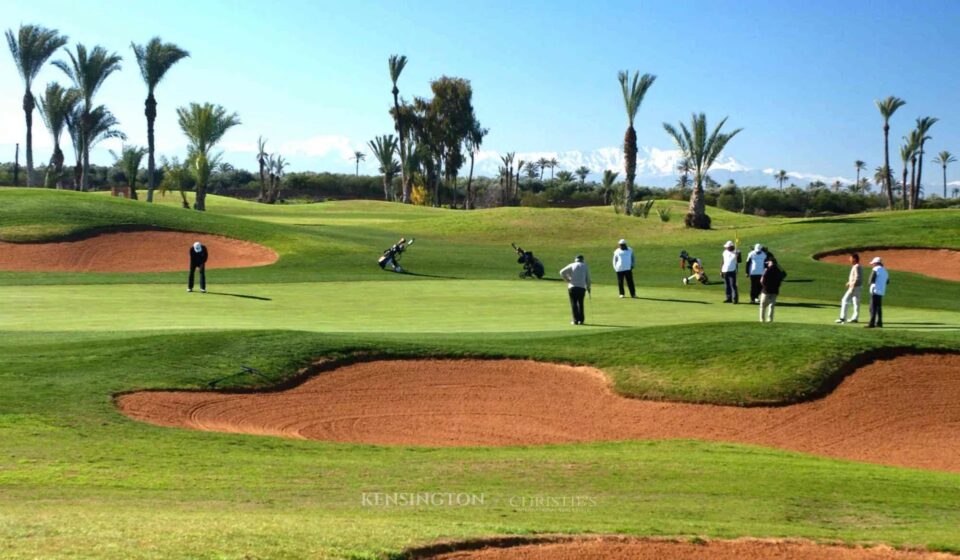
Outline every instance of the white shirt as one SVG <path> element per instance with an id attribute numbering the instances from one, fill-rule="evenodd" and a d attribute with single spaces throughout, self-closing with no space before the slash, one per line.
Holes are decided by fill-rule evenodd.
<path id="1" fill-rule="evenodd" d="M 872 281 L 870 288 L 870 293 L 882 296 L 884 296 L 887 285 L 889 281 L 889 276 L 887 270 L 882 265 L 878 265 L 873 268 Z"/>
<path id="2" fill-rule="evenodd" d="M 758 276 L 763 274 L 764 270 L 764 263 L 767 257 L 766 253 L 763 251 L 758 251 L 754 250 L 749 253 L 747 258 L 748 272 L 751 275 Z"/>
<path id="3" fill-rule="evenodd" d="M 591 282 L 589 270 L 586 264 L 582 262 L 574 262 L 562 269 L 559 273 L 562 278 L 568 282 L 568 288 L 578 287 L 590 290 Z"/>
<path id="4" fill-rule="evenodd" d="M 737 255 L 736 251 L 732 250 L 727 250 L 725 249 L 722 254 L 723 262 L 721 272 L 736 272 L 737 268 Z"/>
<path id="5" fill-rule="evenodd" d="M 613 267 L 616 272 L 622 272 L 632 270 L 634 267 L 634 261 L 633 252 L 631 248 L 623 249 L 619 247 L 613 252 Z"/>

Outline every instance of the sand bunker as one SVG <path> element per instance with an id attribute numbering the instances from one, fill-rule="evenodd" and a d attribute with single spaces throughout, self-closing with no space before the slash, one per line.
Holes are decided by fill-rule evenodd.
<path id="1" fill-rule="evenodd" d="M 862 262 L 865 266 L 876 256 L 882 257 L 885 266 L 890 270 L 911 272 L 952 281 L 960 281 L 960 251 L 945 249 L 852 249 L 846 252 L 830 254 L 819 256 L 818 260 L 830 263 L 847 264 L 850 252 L 859 252 Z"/>
<path id="2" fill-rule="evenodd" d="M 318 375 L 293 389 L 267 393 L 146 391 L 122 395 L 116 400 L 121 410 L 132 418 L 164 426 L 331 441 L 391 445 L 438 446 L 494 446 L 550 444 L 597 441 L 682 438 L 754 444 L 841 458 L 893 465 L 960 472 L 960 355 L 918 355 L 874 362 L 844 380 L 834 392 L 822 399 L 792 406 L 751 408 L 644 401 L 614 395 L 600 370 L 524 361 L 414 360 L 381 361 L 353 364 Z"/>
<path id="3" fill-rule="evenodd" d="M 0 241 L 0 270 L 10 271 L 57 272 L 160 272 L 181 271 L 189 267 L 188 251 L 196 240 L 207 246 L 209 253 L 207 268 L 235 268 L 268 265 L 277 261 L 278 255 L 270 248 L 254 243 L 215 235 L 185 232 L 152 230 L 105 233 L 77 240 L 43 243 L 13 243 Z"/>
<path id="4" fill-rule="evenodd" d="M 407 558 L 439 560 L 579 560 L 585 558 L 604 560 L 732 560 L 751 559 L 796 560 L 895 560 L 955 559 L 959 557 L 941 553 L 902 551 L 886 547 L 873 547 L 869 548 L 821 545 L 805 540 L 778 541 L 754 539 L 742 539 L 727 541 L 709 541 L 704 543 L 677 542 L 668 540 L 615 538 L 596 538 L 592 539 L 568 539 L 557 542 L 548 542 L 502 547 L 489 547 L 445 553 L 424 555 L 413 553 Z"/>

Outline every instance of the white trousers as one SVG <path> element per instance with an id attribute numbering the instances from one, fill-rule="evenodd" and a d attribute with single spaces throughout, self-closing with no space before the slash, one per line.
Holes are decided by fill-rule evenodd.
<path id="1" fill-rule="evenodd" d="M 852 321 L 857 321 L 859 316 L 859 303 L 862 287 L 858 286 L 853 288 L 848 288 L 841 301 L 840 315 L 840 319 L 847 320 L 846 318 L 848 305 L 852 303 L 853 313 L 849 320 Z"/>
<path id="2" fill-rule="evenodd" d="M 771 294 L 761 293 L 759 301 L 760 321 L 763 322 L 774 322 L 775 307 L 777 296 L 776 294 Z"/>

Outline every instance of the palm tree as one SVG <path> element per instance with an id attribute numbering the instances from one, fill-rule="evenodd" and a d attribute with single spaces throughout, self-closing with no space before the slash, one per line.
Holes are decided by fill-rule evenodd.
<path id="1" fill-rule="evenodd" d="M 383 175 L 383 184 L 385 201 L 389 201 L 391 197 L 391 187 L 393 178 L 400 169 L 398 161 L 394 158 L 397 151 L 397 139 L 391 134 L 387 135 L 379 136 L 367 143 L 379 164 L 379 170 Z"/>
<path id="2" fill-rule="evenodd" d="M 680 180 L 678 181 L 678 185 L 681 185 L 681 188 L 685 187 L 689 182 L 687 177 L 691 171 L 690 161 L 686 158 L 681 158 L 678 163 L 676 169 L 680 174 Z"/>
<path id="3" fill-rule="evenodd" d="M 501 193 L 501 205 L 506 205 L 509 194 L 512 190 L 513 172 L 513 167 L 515 156 L 515 152 L 508 152 L 500 158 L 503 163 L 502 171 L 503 185 Z"/>
<path id="4" fill-rule="evenodd" d="M 540 178 L 541 183 L 543 180 L 544 170 L 550 166 L 550 161 L 545 158 L 540 158 L 536 163 L 538 170 L 539 168 Z"/>
<path id="5" fill-rule="evenodd" d="M 130 191 L 130 199 L 137 200 L 136 185 L 137 177 L 142 160 L 147 150 L 141 147 L 122 145 L 120 155 L 111 150 L 110 152 L 114 159 L 114 164 L 122 170 L 127 180 Z"/>
<path id="6" fill-rule="evenodd" d="M 206 187 L 213 167 L 219 155 L 212 154 L 212 150 L 230 128 L 240 124 L 239 116 L 235 113 L 228 113 L 221 105 L 192 103 L 187 107 L 179 107 L 177 110 L 179 126 L 189 140 L 188 161 L 196 179 L 196 195 L 193 209 L 205 211 Z"/>
<path id="7" fill-rule="evenodd" d="M 835 180 L 833 184 L 832 183 L 832 188 L 835 193 L 839 193 L 843 186 L 843 183 L 839 180 Z"/>
<path id="8" fill-rule="evenodd" d="M 366 160 L 366 156 L 363 152 L 359 151 L 355 151 L 353 156 L 349 159 L 356 161 L 356 176 L 359 176 L 359 163 Z"/>
<path id="9" fill-rule="evenodd" d="M 553 181 L 554 177 L 554 172 L 555 168 L 559 165 L 559 163 L 555 158 L 551 158 L 548 163 L 551 170 L 551 181 Z"/>
<path id="10" fill-rule="evenodd" d="M 947 179 L 946 172 L 948 164 L 958 161 L 949 151 L 941 151 L 933 161 L 934 163 L 942 166 L 943 174 L 943 197 L 947 199 Z"/>
<path id="11" fill-rule="evenodd" d="M 73 111 L 67 116 L 66 123 L 72 142 L 76 156 L 76 165 L 74 171 L 76 189 L 81 189 L 83 172 L 82 159 L 83 147 L 92 148 L 103 140 L 114 139 L 126 140 L 126 135 L 118 129 L 119 122 L 111 112 L 102 105 L 93 108 L 86 116 L 87 127 L 81 126 L 84 119 L 84 110 L 78 103 Z"/>
<path id="12" fill-rule="evenodd" d="M 285 169 L 290 164 L 279 153 L 275 158 L 272 153 L 269 157 L 269 173 L 271 185 L 268 202 L 272 204 L 276 202 L 279 198 L 283 178 L 285 174 Z"/>
<path id="13" fill-rule="evenodd" d="M 557 178 L 561 185 L 565 185 L 574 181 L 574 174 L 571 172 L 566 170 L 562 170 L 557 173 Z"/>
<path id="14" fill-rule="evenodd" d="M 674 141 L 684 157 L 689 158 L 694 175 L 694 186 L 690 201 L 688 213 L 685 218 L 686 226 L 701 229 L 710 229 L 710 219 L 706 213 L 703 192 L 703 181 L 710 168 L 730 140 L 743 129 L 737 129 L 729 133 L 722 133 L 721 130 L 727 119 L 723 118 L 708 136 L 706 117 L 704 113 L 692 114 L 690 129 L 681 121 L 679 131 L 669 123 L 664 123 L 664 128 Z"/>
<path id="15" fill-rule="evenodd" d="M 575 170 L 575 173 L 580 179 L 581 188 L 585 185 L 586 178 L 590 173 L 590 169 L 585 166 L 581 166 Z"/>
<path id="16" fill-rule="evenodd" d="M 603 174 L 602 181 L 601 190 L 604 205 L 610 204 L 609 203 L 615 188 L 615 183 L 619 173 L 606 169 Z"/>
<path id="17" fill-rule="evenodd" d="M 883 118 L 884 146 L 884 169 L 890 170 L 889 153 L 889 121 L 893 114 L 907 102 L 894 96 L 889 96 L 883 100 L 876 100 L 875 103 Z M 894 202 L 890 177 L 890 172 L 885 174 L 887 178 L 884 184 L 888 199 L 888 207 L 891 211 L 894 206 Z"/>
<path id="18" fill-rule="evenodd" d="M 893 177 L 892 173 L 889 168 L 883 166 L 879 166 L 875 168 L 874 183 L 879 186 L 886 185 L 888 182 L 893 183 Z"/>
<path id="19" fill-rule="evenodd" d="M 919 205 L 919 197 L 922 186 L 922 174 L 925 142 L 931 138 L 927 134 L 930 129 L 939 119 L 927 116 L 916 119 L 916 127 L 919 135 L 918 158 L 918 163 L 916 179 L 916 187 L 913 192 L 912 208 Z"/>
<path id="20" fill-rule="evenodd" d="M 475 159 L 478 154 L 484 138 L 488 134 L 489 130 L 482 127 L 475 118 L 465 141 L 466 147 L 468 148 L 470 160 L 470 168 L 467 185 L 466 194 L 465 209 L 472 209 L 473 205 L 473 200 L 472 181 L 474 169 Z"/>
<path id="21" fill-rule="evenodd" d="M 648 90 L 656 80 L 656 76 L 649 74 L 645 74 L 641 77 L 638 72 L 634 73 L 631 81 L 628 71 L 621 71 L 618 75 L 628 120 L 628 125 L 624 139 L 624 147 L 626 182 L 625 213 L 630 216 L 632 209 L 632 204 L 636 171 L 636 164 L 638 148 L 636 132 L 634 128 L 634 121 L 637 113 Z"/>
<path id="22" fill-rule="evenodd" d="M 388 60 L 390 77 L 393 85 L 392 89 L 392 93 L 394 101 L 394 114 L 395 126 L 399 141 L 400 158 L 402 162 L 406 160 L 407 154 L 406 136 L 403 127 L 399 102 L 399 91 L 397 83 L 401 74 L 407 63 L 407 57 L 403 55 L 391 55 Z M 410 203 L 410 178 L 404 166 L 401 167 L 402 203 Z"/>
<path id="23" fill-rule="evenodd" d="M 783 187 L 783 183 L 788 179 L 788 175 L 786 171 L 781 169 L 781 170 L 774 174 L 774 178 L 779 184 L 779 188 L 782 192 Z"/>
<path id="24" fill-rule="evenodd" d="M 27 187 L 33 186 L 32 115 L 35 106 L 35 99 L 31 90 L 33 81 L 43 66 L 56 50 L 66 44 L 67 36 L 61 36 L 58 31 L 34 25 L 21 25 L 16 36 L 11 28 L 6 31 L 7 42 L 16 67 L 24 83 L 25 89 L 22 106 L 25 115 L 26 129 L 26 145 Z"/>
<path id="25" fill-rule="evenodd" d="M 520 176 L 522 168 L 523 169 L 526 162 L 523 160 L 518 160 L 516 168 L 515 180 L 513 198 L 515 200 L 519 198 L 520 180 Z"/>
<path id="26" fill-rule="evenodd" d="M 148 93 L 145 103 L 145 114 L 147 121 L 148 159 L 148 189 L 147 202 L 153 202 L 153 192 L 156 186 L 155 161 L 154 125 L 157 113 L 156 108 L 157 104 L 154 95 L 155 89 L 166 73 L 175 63 L 184 58 L 190 56 L 188 52 L 171 43 L 163 43 L 159 37 L 154 37 L 145 45 L 138 45 L 131 43 L 143 79 L 148 89 Z"/>
<path id="27" fill-rule="evenodd" d="M 528 179 L 532 180 L 537 178 L 540 167 L 538 162 L 534 161 L 531 161 L 526 163 L 526 171 Z"/>
<path id="28" fill-rule="evenodd" d="M 60 139 L 68 117 L 75 108 L 79 102 L 79 92 L 74 89 L 66 89 L 56 83 L 49 83 L 38 106 L 40 114 L 52 137 L 54 148 L 45 178 L 44 185 L 50 189 L 58 185 L 62 172 L 65 157 L 60 146 Z"/>
<path id="29" fill-rule="evenodd" d="M 122 59 L 119 55 L 109 53 L 102 47 L 96 46 L 89 53 L 84 45 L 76 44 L 76 56 L 72 51 L 66 50 L 70 62 L 59 60 L 53 63 L 69 77 L 79 91 L 83 102 L 81 118 L 79 124 L 82 133 L 80 137 L 85 138 L 90 136 L 89 131 L 92 126 L 91 117 L 94 96 L 109 75 L 121 68 L 120 63 Z M 86 190 L 89 184 L 89 159 L 90 145 L 85 143 L 81 146 L 82 152 L 82 161 L 81 190 Z"/>
<path id="30" fill-rule="evenodd" d="M 860 172 L 866 169 L 866 162 L 859 160 L 854 161 L 856 173 L 856 181 L 855 185 L 859 186 L 860 182 Z"/>
<path id="31" fill-rule="evenodd" d="M 261 190 L 259 198 L 259 202 L 265 203 L 268 202 L 269 195 L 266 180 L 266 168 L 268 161 L 268 155 L 265 149 L 266 141 L 262 136 L 258 136 L 258 151 L 256 156 L 259 167 L 259 174 L 261 182 Z"/>
<path id="32" fill-rule="evenodd" d="M 902 179 L 901 183 L 905 186 L 902 192 L 903 197 L 902 201 L 904 210 L 907 208 L 907 178 L 909 170 L 910 161 L 913 159 L 916 149 L 916 147 L 913 142 L 916 137 L 904 137 L 904 143 L 900 148 L 900 154 L 903 168 L 902 169 Z"/>
<path id="33" fill-rule="evenodd" d="M 959 196 L 960 196 L 960 188 L 956 187 L 954 187 L 951 192 L 953 197 L 956 198 Z"/>

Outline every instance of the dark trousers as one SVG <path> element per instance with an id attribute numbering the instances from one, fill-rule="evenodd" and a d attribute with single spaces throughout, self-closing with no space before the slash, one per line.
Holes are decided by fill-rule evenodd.
<path id="1" fill-rule="evenodd" d="M 624 281 L 626 278 L 626 281 L 631 297 L 636 297 L 635 286 L 633 278 L 632 269 L 627 271 L 617 271 L 619 294 L 624 297 Z"/>
<path id="2" fill-rule="evenodd" d="M 205 291 L 205 265 L 191 265 L 190 270 L 188 282 L 188 288 L 192 290 L 194 286 L 195 270 L 199 268 L 200 284 L 200 289 Z"/>
<path id="3" fill-rule="evenodd" d="M 572 287 L 568 289 L 568 291 L 572 314 L 572 318 L 575 323 L 581 324 L 585 321 L 584 302 L 586 292 L 586 288 Z"/>
<path id="4" fill-rule="evenodd" d="M 870 326 L 881 327 L 883 326 L 882 311 L 882 302 L 883 296 L 875 294 L 871 294 L 870 313 L 870 319 L 869 324 Z"/>
<path id="5" fill-rule="evenodd" d="M 726 301 L 731 301 L 738 304 L 737 272 L 733 271 L 734 272 L 723 272 L 722 275 L 724 280 L 726 292 Z"/>
<path id="6" fill-rule="evenodd" d="M 751 284 L 750 289 L 750 293 L 751 303 L 758 300 L 762 290 L 761 281 L 761 275 L 750 275 L 750 280 Z"/>

